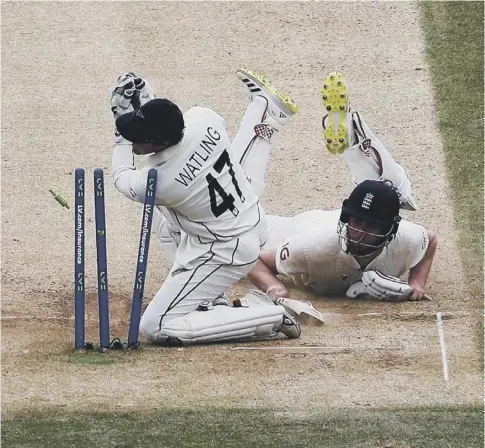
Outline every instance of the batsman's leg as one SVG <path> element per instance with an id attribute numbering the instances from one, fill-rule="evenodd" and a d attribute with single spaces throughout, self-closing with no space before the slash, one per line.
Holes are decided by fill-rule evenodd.
<path id="1" fill-rule="evenodd" d="M 359 113 L 352 110 L 350 104 L 349 91 L 342 73 L 333 72 L 326 75 L 323 81 L 323 86 L 321 90 L 323 102 L 327 114 L 323 117 L 322 124 L 324 131 L 323 136 L 328 150 L 333 154 L 338 154 L 342 153 L 350 169 L 354 181 L 357 185 L 365 180 L 378 180 L 392 184 L 399 193 L 402 207 L 409 210 L 416 210 L 417 206 L 412 195 L 410 179 L 402 166 L 395 162 L 390 153 L 385 146 L 376 136 L 366 124 Z"/>
<path id="2" fill-rule="evenodd" d="M 358 138 L 358 142 L 347 150 L 343 155 L 350 169 L 354 182 L 358 184 L 368 179 L 373 180 L 377 180 L 388 183 L 395 187 L 400 197 L 401 208 L 413 211 L 417 209 L 416 203 L 412 195 L 412 188 L 410 179 L 405 169 L 400 164 L 395 161 L 390 152 L 378 137 L 374 133 L 366 123 L 358 112 L 353 112 L 352 116 L 354 125 Z"/>

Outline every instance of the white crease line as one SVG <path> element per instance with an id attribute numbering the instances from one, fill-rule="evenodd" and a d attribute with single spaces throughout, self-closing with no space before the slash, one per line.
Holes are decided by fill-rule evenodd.
<path id="1" fill-rule="evenodd" d="M 262 347 L 240 346 L 238 347 L 234 347 L 230 350 L 279 350 L 290 349 L 294 350 L 309 349 L 347 349 L 347 347 L 320 346 L 270 346 Z"/>
<path id="2" fill-rule="evenodd" d="M 449 380 L 448 364 L 446 354 L 445 342 L 444 333 L 443 322 L 441 314 L 441 312 L 437 312 L 436 316 L 437 318 L 437 324 L 440 342 L 441 348 L 442 359 L 443 369 L 444 380 L 447 381 Z"/>
<path id="3" fill-rule="evenodd" d="M 74 320 L 74 317 L 67 318 L 63 317 L 49 317 L 29 316 L 18 316 L 6 315 L 2 315 L 0 320 L 51 320 L 55 321 L 66 320 Z"/>
<path id="4" fill-rule="evenodd" d="M 363 316 L 373 316 L 382 315 L 385 313 L 379 313 L 375 312 L 377 313 L 369 313 L 359 314 L 358 317 Z"/>
<path id="5" fill-rule="evenodd" d="M 334 346 L 263 346 L 259 347 L 249 346 L 240 346 L 231 348 L 231 350 L 272 350 L 291 349 L 295 350 L 306 349 L 315 349 L 320 350 L 324 349 L 337 350 L 347 350 L 354 351 L 358 350 L 358 347 L 353 349 L 348 347 Z M 367 350 L 403 350 L 403 347 L 393 346 L 384 346 L 380 347 L 360 348 L 360 350 L 366 351 Z"/>

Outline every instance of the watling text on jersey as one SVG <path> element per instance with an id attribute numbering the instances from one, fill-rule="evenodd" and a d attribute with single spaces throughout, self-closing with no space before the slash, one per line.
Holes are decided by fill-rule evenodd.
<path id="1" fill-rule="evenodd" d="M 217 145 L 221 137 L 219 133 L 211 127 L 208 127 L 204 139 L 200 142 L 199 146 L 201 149 L 192 153 L 185 165 L 183 169 L 174 180 L 179 183 L 187 187 L 194 179 L 197 172 L 201 170 L 205 161 L 207 161 Z"/>

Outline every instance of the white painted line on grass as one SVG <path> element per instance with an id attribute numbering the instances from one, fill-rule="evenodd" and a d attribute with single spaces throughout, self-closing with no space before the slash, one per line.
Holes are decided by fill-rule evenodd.
<path id="1" fill-rule="evenodd" d="M 441 349 L 442 360 L 444 380 L 447 381 L 449 380 L 448 362 L 447 361 L 445 343 L 443 323 L 441 312 L 437 312 L 436 316 L 437 318 L 437 324 Z"/>

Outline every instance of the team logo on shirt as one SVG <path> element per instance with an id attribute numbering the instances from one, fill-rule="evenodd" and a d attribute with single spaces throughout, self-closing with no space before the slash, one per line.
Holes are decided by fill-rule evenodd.
<path id="1" fill-rule="evenodd" d="M 369 209 L 372 203 L 374 196 L 372 193 L 367 193 L 365 196 L 361 206 L 362 208 Z"/>
<path id="2" fill-rule="evenodd" d="M 280 260 L 282 261 L 286 260 L 289 256 L 289 250 L 287 246 L 288 246 L 288 243 L 286 243 L 282 248 L 280 252 Z"/>

